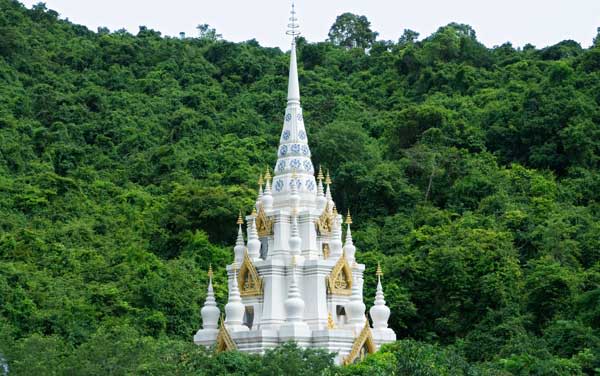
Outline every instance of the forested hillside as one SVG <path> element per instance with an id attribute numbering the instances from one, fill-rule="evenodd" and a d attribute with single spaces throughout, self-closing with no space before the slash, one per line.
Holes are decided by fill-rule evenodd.
<path id="1" fill-rule="evenodd" d="M 218 303 L 226 303 L 225 264 L 231 261 L 238 209 L 249 212 L 255 199 L 258 175 L 274 162 L 284 112 L 289 54 L 278 49 L 261 47 L 256 41 L 234 43 L 222 40 L 214 30 L 203 26 L 199 37 L 171 38 L 142 27 L 137 34 L 101 29 L 95 32 L 63 20 L 40 4 L 29 10 L 13 0 L 0 0 L 0 375 L 7 366 L 11 375 L 234 374 L 245 375 L 388 374 L 411 375 L 597 375 L 600 365 L 600 36 L 589 49 L 569 40 L 545 48 L 501 46 L 489 48 L 478 42 L 472 27 L 453 23 L 422 39 L 408 29 L 397 42 L 376 40 L 366 19 L 347 14 L 338 19 L 327 42 L 298 41 L 301 93 L 313 162 L 332 171 L 334 198 L 341 212 L 351 209 L 358 261 L 366 264 L 366 301 L 373 302 L 377 261 L 383 265 L 386 299 L 392 311 L 391 324 L 401 340 L 361 364 L 343 369 L 333 367 L 327 354 L 285 347 L 260 358 L 232 352 L 214 356 L 190 343 L 201 322 L 199 311 L 204 300 L 209 263 L 215 268 Z M 362 28 L 346 28 L 350 22 L 362 24 Z"/>

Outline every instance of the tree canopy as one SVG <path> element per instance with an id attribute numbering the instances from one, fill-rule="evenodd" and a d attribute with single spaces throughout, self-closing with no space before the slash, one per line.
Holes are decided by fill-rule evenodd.
<path id="1" fill-rule="evenodd" d="M 479 42 L 471 26 L 452 23 L 421 39 L 410 29 L 396 42 L 378 40 L 366 17 L 346 14 L 337 18 L 328 41 L 312 43 L 301 38 L 297 42 L 304 114 L 314 163 L 332 171 L 334 198 L 341 212 L 351 209 L 358 262 L 366 263 L 365 302 L 370 305 L 374 296 L 376 262 L 383 264 L 385 294 L 392 311 L 390 323 L 400 338 L 363 362 L 346 368 L 332 366 L 331 354 L 285 345 L 261 357 L 233 352 L 216 355 L 190 343 L 194 332 L 202 325 L 199 312 L 206 292 L 206 269 L 213 264 L 218 303 L 226 302 L 225 264 L 231 262 L 238 210 L 250 211 L 256 196 L 256 181 L 261 171 L 274 164 L 285 100 L 289 53 L 251 41 L 237 44 L 224 40 L 208 25 L 199 26 L 199 37 L 173 38 L 142 26 L 136 35 L 123 30 L 91 30 L 63 19 L 40 3 L 29 10 L 14 0 L 0 0 L 0 372 L 23 375 L 171 374 L 220 375 L 377 375 L 594 375 L 600 368 L 600 44 L 585 48 L 570 40 L 552 46 L 515 48 L 508 43 L 490 49 Z"/>

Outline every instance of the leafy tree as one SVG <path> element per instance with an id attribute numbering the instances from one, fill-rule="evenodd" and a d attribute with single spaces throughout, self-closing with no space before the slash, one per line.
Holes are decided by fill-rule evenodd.
<path id="1" fill-rule="evenodd" d="M 350 13 L 344 13 L 336 18 L 335 22 L 330 29 L 328 36 L 329 40 L 336 45 L 348 48 L 368 48 L 373 44 L 377 37 L 378 33 L 371 30 L 371 24 L 365 16 L 360 16 Z"/>

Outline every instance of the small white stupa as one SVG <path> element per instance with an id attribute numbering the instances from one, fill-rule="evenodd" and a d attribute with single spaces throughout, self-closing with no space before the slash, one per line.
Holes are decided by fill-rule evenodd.
<path id="1" fill-rule="evenodd" d="M 335 359 L 339 365 L 359 361 L 365 354 L 373 352 L 382 344 L 394 341 L 397 335 L 388 326 L 390 311 L 385 304 L 381 282 L 381 269 L 378 267 L 378 283 L 375 304 L 370 310 L 373 328 L 365 314 L 366 309 L 363 299 L 363 273 L 366 266 L 355 262 L 356 248 L 353 243 L 350 227 L 352 220 L 348 212 L 345 222 L 347 226 L 345 242 L 342 243 L 342 217 L 338 212 L 332 196 L 332 181 L 328 171 L 325 178 L 320 168 L 316 179 L 301 108 L 296 53 L 295 37 L 299 34 L 293 7 L 289 33 L 292 37 L 287 103 L 273 177 L 268 169 L 259 180 L 258 195 L 252 215 L 246 216 L 247 242 L 245 246 L 241 226 L 244 218 L 238 218 L 238 234 L 234 252 L 234 263 L 228 266 L 229 298 L 225 309 L 226 317 L 217 331 L 218 310 L 214 301 L 211 277 L 205 305 L 202 310 L 203 328 L 193 337 L 196 344 L 207 346 L 216 345 L 218 350 L 236 349 L 240 351 L 259 353 L 288 341 L 295 341 L 299 346 L 321 348 L 338 354 Z"/>

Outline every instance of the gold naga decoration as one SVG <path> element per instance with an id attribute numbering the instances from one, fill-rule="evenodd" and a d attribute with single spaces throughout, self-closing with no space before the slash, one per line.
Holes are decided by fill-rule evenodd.
<path id="1" fill-rule="evenodd" d="M 224 326 L 223 317 L 222 314 L 220 320 L 220 325 L 216 340 L 216 353 L 227 351 L 237 350 L 237 346 L 233 340 L 225 325 Z"/>
<path id="2" fill-rule="evenodd" d="M 327 278 L 327 286 L 329 294 L 342 295 L 351 295 L 352 281 L 352 272 L 351 268 L 346 259 L 345 251 L 333 268 L 330 274 Z"/>
<path id="3" fill-rule="evenodd" d="M 358 362 L 362 361 L 367 354 L 371 354 L 376 352 L 376 347 L 373 338 L 371 330 L 369 325 L 369 321 L 365 316 L 365 324 L 359 335 L 355 340 L 353 344 L 352 348 L 349 354 L 342 361 L 343 365 L 347 365 Z"/>
<path id="4" fill-rule="evenodd" d="M 244 253 L 244 258 L 241 266 L 238 273 L 238 284 L 240 291 L 240 296 L 262 296 L 263 292 L 263 288 L 262 279 L 259 275 L 256 268 L 249 257 L 247 248 Z"/>

